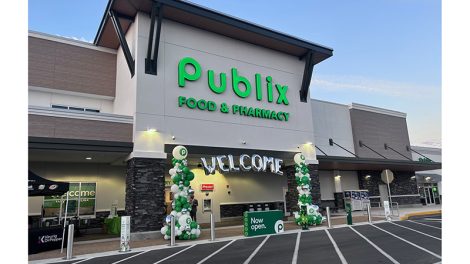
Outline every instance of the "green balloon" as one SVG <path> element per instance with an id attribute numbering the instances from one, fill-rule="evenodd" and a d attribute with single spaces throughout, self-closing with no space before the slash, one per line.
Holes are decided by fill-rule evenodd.
<path id="1" fill-rule="evenodd" d="M 187 179 L 188 181 L 192 181 L 194 178 L 195 177 L 193 172 L 189 171 L 189 173 L 187 175 Z"/>
<path id="2" fill-rule="evenodd" d="M 188 180 L 185 180 L 183 183 L 184 186 L 187 187 L 191 184 L 190 183 Z"/>
<path id="3" fill-rule="evenodd" d="M 181 207 L 182 205 L 183 204 L 179 201 L 176 201 L 175 204 L 176 207 Z"/>
<path id="4" fill-rule="evenodd" d="M 168 230 L 167 228 L 166 235 L 170 236 L 171 234 L 171 232 L 170 227 Z"/>
<path id="5" fill-rule="evenodd" d="M 186 166 L 182 168 L 183 173 L 187 175 L 190 171 L 188 167 L 186 167 Z"/>
<path id="6" fill-rule="evenodd" d="M 183 236 L 185 240 L 188 240 L 189 238 L 189 236 L 186 232 Z"/>
<path id="7" fill-rule="evenodd" d="M 322 217 L 321 216 L 317 216 L 315 220 L 315 222 L 317 225 L 321 225 L 322 223 Z"/>
<path id="8" fill-rule="evenodd" d="M 193 229 L 197 228 L 197 222 L 194 221 L 190 223 L 190 228 Z"/>
<path id="9" fill-rule="evenodd" d="M 191 234 L 190 237 L 191 240 L 194 240 L 198 237 L 194 234 Z"/>
<path id="10" fill-rule="evenodd" d="M 181 212 L 182 209 L 180 205 L 179 208 L 177 205 L 175 208 L 176 213 L 177 212 Z"/>
<path id="11" fill-rule="evenodd" d="M 303 176 L 301 179 L 301 183 L 306 184 L 310 183 L 309 182 L 309 180 L 307 176 Z"/>
<path id="12" fill-rule="evenodd" d="M 188 203 L 187 203 L 183 205 L 184 208 L 189 209 L 191 205 Z"/>

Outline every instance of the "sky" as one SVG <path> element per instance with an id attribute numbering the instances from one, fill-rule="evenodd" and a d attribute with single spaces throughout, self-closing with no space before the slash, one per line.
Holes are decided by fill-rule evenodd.
<path id="1" fill-rule="evenodd" d="M 233 1 L 225 0 L 194 0 L 191 2 L 291 35 L 332 48 L 333 56 L 315 66 L 310 87 L 310 93 L 312 98 L 345 104 L 358 103 L 394 110 L 407 113 L 407 121 L 411 145 L 441 147 L 441 2 L 434 0 L 368 0 L 343 1 L 298 0 L 294 1 L 268 0 Z M 92 42 L 96 34 L 108 0 L 87 0 L 75 1 L 53 0 L 29 0 L 28 13 L 28 28 L 32 30 Z"/>

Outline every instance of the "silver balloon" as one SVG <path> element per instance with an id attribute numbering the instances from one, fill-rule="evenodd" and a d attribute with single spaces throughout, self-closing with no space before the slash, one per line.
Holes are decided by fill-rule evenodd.
<path id="1" fill-rule="evenodd" d="M 215 174 L 216 161 L 215 157 L 212 157 L 211 160 L 211 165 L 209 166 L 205 158 L 201 158 L 201 159 L 205 174 L 207 175 L 211 174 Z"/>
<path id="2" fill-rule="evenodd" d="M 252 167 L 254 171 L 258 172 L 262 170 L 263 166 L 263 160 L 261 156 L 257 154 L 254 154 L 252 157 Z M 258 163 L 257 161 L 258 159 Z"/>
<path id="3" fill-rule="evenodd" d="M 240 168 L 239 167 L 235 167 L 234 161 L 233 159 L 233 155 L 229 154 L 230 155 L 227 155 L 229 162 L 229 171 L 232 172 L 236 172 L 240 171 Z"/>
<path id="4" fill-rule="evenodd" d="M 279 169 L 281 169 L 281 165 L 283 162 L 283 160 L 281 159 L 275 159 L 274 164 L 274 173 L 281 175 L 283 175 L 283 172 Z"/>
<path id="5" fill-rule="evenodd" d="M 265 172 L 266 172 L 268 165 L 269 165 L 271 172 L 274 172 L 274 169 L 272 165 L 273 165 L 274 159 L 273 157 L 269 157 L 263 156 L 263 166 L 262 171 Z"/>
<path id="6" fill-rule="evenodd" d="M 240 163 L 240 168 L 241 170 L 247 172 L 245 171 L 250 171 L 252 167 L 250 165 L 246 166 L 244 161 L 246 157 L 247 158 L 250 159 L 249 155 L 245 154 L 241 154 L 243 155 L 240 155 L 240 160 L 239 165 Z"/>
<path id="7" fill-rule="evenodd" d="M 218 164 L 219 169 L 218 167 L 220 173 L 227 172 L 229 172 L 229 168 L 225 167 L 225 165 L 223 161 L 223 160 L 228 158 L 227 157 L 226 155 L 220 155 L 216 157 Z"/>

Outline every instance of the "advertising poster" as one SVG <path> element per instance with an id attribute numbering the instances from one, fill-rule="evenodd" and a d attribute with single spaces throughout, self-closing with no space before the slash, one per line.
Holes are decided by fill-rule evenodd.
<path id="1" fill-rule="evenodd" d="M 96 194 L 96 183 L 76 183 L 70 183 L 69 191 L 61 196 L 45 196 L 43 204 L 44 213 L 43 217 L 57 217 L 60 215 L 60 211 L 62 208 L 62 216 L 64 216 L 66 207 L 67 193 L 69 198 L 67 212 L 67 216 L 77 216 L 78 214 L 81 216 L 95 216 Z"/>

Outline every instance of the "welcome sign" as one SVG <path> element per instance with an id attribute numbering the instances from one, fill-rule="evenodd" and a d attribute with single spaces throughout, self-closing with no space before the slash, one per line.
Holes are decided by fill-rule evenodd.
<path id="1" fill-rule="evenodd" d="M 215 94 L 220 94 L 228 92 L 230 85 L 234 96 L 244 99 L 252 96 L 256 96 L 256 100 L 279 105 L 289 105 L 289 101 L 287 97 L 288 86 L 276 83 L 273 83 L 273 78 L 270 76 L 263 77 L 257 72 L 253 77 L 249 78 L 240 75 L 237 68 L 231 68 L 231 85 L 227 83 L 227 73 L 223 72 L 218 74 L 219 80 L 217 84 L 214 70 L 207 70 L 208 84 L 208 89 Z M 262 107 L 255 107 L 236 104 L 230 105 L 225 102 L 219 104 L 214 101 L 201 98 L 178 96 L 178 106 L 193 109 L 212 112 L 217 111 L 226 114 L 232 113 L 234 115 L 274 120 L 287 122 L 290 116 L 290 112 L 280 111 L 275 111 L 271 109 Z M 194 82 L 200 79 L 203 73 L 201 65 L 194 58 L 186 57 L 179 61 L 178 66 L 178 84 L 180 88 L 185 88 L 190 82 Z M 188 70 L 192 68 L 191 72 Z"/>

